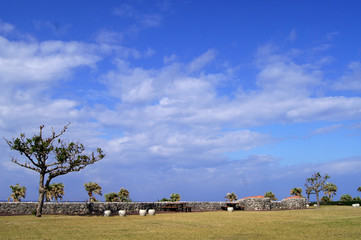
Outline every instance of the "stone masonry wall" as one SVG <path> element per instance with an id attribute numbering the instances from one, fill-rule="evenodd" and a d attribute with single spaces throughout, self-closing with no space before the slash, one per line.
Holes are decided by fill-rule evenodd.
<path id="1" fill-rule="evenodd" d="M 50 203 L 44 202 L 43 214 L 53 214 L 76 215 L 102 215 L 105 210 L 111 210 L 112 214 L 116 214 L 120 210 L 127 210 L 128 213 L 138 213 L 140 209 L 154 209 L 157 211 L 162 211 L 162 208 L 167 202 L 141 202 L 119 203 L 109 203 L 99 202 L 95 203 L 79 202 L 72 202 Z M 259 199 L 243 199 L 238 201 L 244 208 L 244 210 L 262 210 L 295 209 L 301 209 L 305 208 L 305 199 L 289 199 L 278 202 L 272 202 L 269 198 Z M 33 202 L 23 202 L 19 203 L 7 202 L 0 202 L 0 215 L 30 215 L 36 210 L 37 203 Z M 226 206 L 226 202 L 186 202 L 186 206 L 192 207 L 192 211 L 217 211 L 222 210 L 222 207 Z"/>

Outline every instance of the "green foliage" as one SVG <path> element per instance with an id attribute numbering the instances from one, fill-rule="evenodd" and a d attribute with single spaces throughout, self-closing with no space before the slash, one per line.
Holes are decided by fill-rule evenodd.
<path id="1" fill-rule="evenodd" d="M 361 199 L 358 195 L 358 197 L 354 197 L 353 200 L 354 201 L 361 201 Z"/>
<path id="2" fill-rule="evenodd" d="M 345 194 L 340 197 L 340 201 L 351 201 L 352 200 L 352 196 L 348 194 Z"/>
<path id="3" fill-rule="evenodd" d="M 132 201 L 129 196 L 130 196 L 129 191 L 126 189 L 125 189 L 122 187 L 118 193 L 118 195 L 120 202 L 130 202 Z"/>
<path id="4" fill-rule="evenodd" d="M 98 184 L 93 182 L 88 182 L 90 183 L 84 183 L 85 190 L 88 192 L 89 200 L 89 202 L 95 202 L 99 201 L 92 195 L 95 194 L 102 195 L 100 184 L 99 186 Z"/>
<path id="5" fill-rule="evenodd" d="M 321 192 L 324 188 L 325 183 L 330 177 L 329 175 L 325 174 L 325 176 L 323 176 L 318 172 L 316 173 L 314 173 L 311 177 L 306 179 L 305 188 L 306 186 L 306 194 L 308 194 L 308 202 L 309 200 L 309 195 L 312 194 L 316 194 L 317 202 L 317 204 L 318 208 L 320 203 L 319 198 L 319 192 Z"/>
<path id="6" fill-rule="evenodd" d="M 357 203 L 361 204 L 361 198 L 360 200 L 356 200 L 344 201 L 334 201 L 324 202 L 320 202 L 320 205 L 329 205 L 346 206 L 351 206 L 353 204 Z M 314 204 L 316 204 L 316 202 L 312 202 L 311 205 Z"/>
<path id="7" fill-rule="evenodd" d="M 328 183 L 328 181 L 325 185 L 324 183 L 323 190 L 324 190 L 324 194 L 328 196 L 331 201 L 333 198 L 334 195 L 335 197 L 337 190 L 338 190 L 336 185 L 332 183 Z"/>
<path id="8" fill-rule="evenodd" d="M 113 192 L 109 193 L 108 193 L 104 195 L 106 203 L 107 202 L 129 202 L 133 201 L 129 198 L 129 194 L 130 195 L 128 190 L 122 187 L 118 193 Z"/>
<path id="9" fill-rule="evenodd" d="M 328 197 L 328 196 L 324 196 L 321 198 L 321 202 L 328 202 L 332 200 Z"/>
<path id="10" fill-rule="evenodd" d="M 35 134 L 32 138 L 26 138 L 24 133 L 20 134 L 20 137 L 9 140 L 5 139 L 11 150 L 18 151 L 25 159 L 23 162 L 13 157 L 12 162 L 22 167 L 24 167 L 39 173 L 39 198 L 36 217 L 40 217 L 42 214 L 42 208 L 46 192 L 50 185 L 51 180 L 56 177 L 72 172 L 79 171 L 87 166 L 96 162 L 106 157 L 100 148 L 97 149 L 97 153 L 85 154 L 85 147 L 80 143 L 76 142 L 68 142 L 59 138 L 67 129 L 69 125 L 64 126 L 63 130 L 57 134 L 53 129 L 50 137 L 43 137 L 43 131 L 44 125 L 41 125 L 39 134 Z"/>
<path id="11" fill-rule="evenodd" d="M 172 202 L 176 202 L 180 201 L 181 197 L 178 193 L 172 193 L 170 197 L 170 199 Z"/>
<path id="12" fill-rule="evenodd" d="M 307 204 L 309 204 L 310 195 L 313 194 L 312 189 L 310 188 L 306 188 L 305 192 L 307 196 Z"/>
<path id="13" fill-rule="evenodd" d="M 25 186 L 21 187 L 20 186 L 19 184 L 14 185 L 16 186 L 10 185 L 10 187 L 12 190 L 12 192 L 9 198 L 8 199 L 9 202 L 11 198 L 13 202 L 21 202 L 21 198 L 25 198 L 26 191 L 26 187 Z"/>
<path id="14" fill-rule="evenodd" d="M 58 202 L 58 199 L 62 199 L 64 194 L 65 194 L 64 189 L 64 185 L 61 183 L 54 183 L 50 185 L 49 186 L 46 190 L 45 197 L 46 197 L 46 201 L 49 202 L 52 200 Z"/>
<path id="15" fill-rule="evenodd" d="M 361 186 L 359 187 L 358 187 L 357 191 L 360 191 L 361 193 Z"/>
<path id="16" fill-rule="evenodd" d="M 107 202 L 119 202 L 119 198 L 117 193 L 113 192 L 109 192 L 111 193 L 104 194 L 105 200 Z"/>
<path id="17" fill-rule="evenodd" d="M 163 198 L 159 200 L 157 201 L 159 202 L 170 202 L 171 200 L 167 198 Z"/>
<path id="18" fill-rule="evenodd" d="M 237 199 L 237 195 L 233 192 L 231 193 L 227 193 L 225 197 L 227 202 L 227 200 L 230 202 L 236 201 Z"/>
<path id="19" fill-rule="evenodd" d="M 302 188 L 299 187 L 295 187 L 290 190 L 290 195 L 298 196 L 302 197 Z"/>
<path id="20" fill-rule="evenodd" d="M 271 191 L 267 192 L 264 194 L 265 199 L 266 198 L 270 198 L 272 201 L 276 201 L 278 199 L 274 196 L 276 195 Z"/>

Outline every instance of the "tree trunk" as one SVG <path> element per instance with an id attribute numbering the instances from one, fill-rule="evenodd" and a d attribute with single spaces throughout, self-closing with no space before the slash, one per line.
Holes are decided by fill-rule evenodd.
<path id="1" fill-rule="evenodd" d="M 42 215 L 42 211 L 44 200 L 45 191 L 44 184 L 44 175 L 46 175 L 42 173 L 40 174 L 39 187 L 39 194 L 38 203 L 36 211 L 36 217 L 41 217 Z"/>
<path id="2" fill-rule="evenodd" d="M 319 202 L 320 204 L 319 197 L 319 192 L 316 192 L 317 200 L 317 207 L 320 208 Z"/>

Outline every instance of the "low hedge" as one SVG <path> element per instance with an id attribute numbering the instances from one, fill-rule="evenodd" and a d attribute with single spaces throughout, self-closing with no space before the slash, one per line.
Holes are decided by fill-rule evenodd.
<path id="1" fill-rule="evenodd" d="M 354 200 L 350 201 L 334 201 L 324 202 L 320 201 L 320 205 L 335 205 L 348 206 L 352 206 L 352 204 L 357 204 L 357 203 L 361 205 L 361 201 L 359 200 Z M 311 206 L 315 204 L 317 204 L 317 202 L 310 202 L 310 204 Z"/>

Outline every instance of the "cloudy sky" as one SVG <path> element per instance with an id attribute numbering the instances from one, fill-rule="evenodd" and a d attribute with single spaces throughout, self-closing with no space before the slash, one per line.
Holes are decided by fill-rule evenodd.
<path id="1" fill-rule="evenodd" d="M 304 187 L 305 179 L 317 171 L 331 175 L 330 181 L 338 186 L 337 200 L 342 194 L 361 195 L 356 190 L 361 184 L 361 62 L 360 1 L 208 1 L 54 1 L 1 1 L 0 16 L 0 135 L 9 140 L 23 132 L 30 137 L 44 124 L 46 132 L 60 131 L 65 124 L 72 122 L 63 138 L 83 142 L 90 151 L 100 146 L 108 156 L 78 173 L 71 173 L 53 180 L 65 184 L 64 200 L 83 201 L 88 198 L 82 184 L 93 180 L 101 185 L 104 192 L 118 192 L 121 187 L 127 188 L 134 201 L 155 201 L 174 192 L 180 194 L 185 201 L 223 201 L 226 193 L 234 191 L 239 198 L 273 191 L 279 199 L 288 197 L 291 187 Z M 26 200 L 37 200 L 38 174 L 11 163 L 11 157 L 20 157 L 2 140 L 0 144 L 0 200 L 6 200 L 12 190 L 8 187 L 17 183 L 27 187 Z"/>

